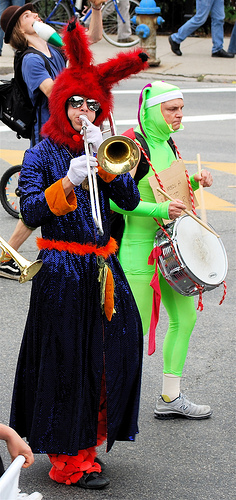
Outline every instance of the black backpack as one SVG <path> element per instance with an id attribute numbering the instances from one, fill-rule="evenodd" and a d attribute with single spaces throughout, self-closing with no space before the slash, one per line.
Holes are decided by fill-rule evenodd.
<path id="1" fill-rule="evenodd" d="M 29 97 L 27 87 L 23 79 L 21 69 L 23 58 L 27 53 L 34 53 L 40 55 L 44 60 L 47 71 L 52 76 L 49 62 L 43 54 L 32 47 L 28 47 L 24 52 L 17 51 L 14 58 L 14 76 L 10 81 L 2 80 L 0 82 L 0 120 L 11 129 L 16 132 L 18 138 L 32 139 L 34 143 L 34 125 L 36 121 L 36 108 L 40 105 L 44 93 L 40 92 L 34 107 Z"/>

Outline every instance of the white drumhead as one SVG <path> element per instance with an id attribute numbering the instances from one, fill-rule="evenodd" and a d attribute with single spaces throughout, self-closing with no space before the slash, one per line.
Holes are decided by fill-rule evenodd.
<path id="1" fill-rule="evenodd" d="M 174 239 L 185 265 L 198 279 L 207 284 L 217 285 L 221 283 L 225 278 L 228 266 L 226 253 L 222 242 L 219 238 L 199 224 L 199 223 L 189 216 L 184 216 L 176 220 Z"/>

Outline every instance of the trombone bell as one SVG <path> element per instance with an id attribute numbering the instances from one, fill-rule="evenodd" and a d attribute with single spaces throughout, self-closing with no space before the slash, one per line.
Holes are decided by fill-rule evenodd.
<path id="1" fill-rule="evenodd" d="M 33 277 L 40 269 L 43 263 L 43 261 L 41 260 L 37 260 L 33 262 L 30 261 L 26 259 L 22 256 L 14 249 L 2 238 L 0 236 L 0 248 L 2 249 L 3 253 L 0 260 L 2 262 L 7 252 L 11 257 L 12 257 L 19 267 L 21 271 L 21 275 L 19 279 L 19 283 L 24 283 L 28 281 L 33 278 Z"/>
<path id="2" fill-rule="evenodd" d="M 140 151 L 138 147 L 133 140 L 127 137 L 119 135 L 115 135 L 110 137 L 103 141 L 98 150 L 97 154 L 97 158 L 100 166 L 106 171 L 112 174 L 119 175 L 130 171 L 136 166 L 140 159 Z"/>

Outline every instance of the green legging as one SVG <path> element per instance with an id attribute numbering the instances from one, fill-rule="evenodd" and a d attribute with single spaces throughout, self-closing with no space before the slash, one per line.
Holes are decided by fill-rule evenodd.
<path id="1" fill-rule="evenodd" d="M 196 311 L 193 297 L 186 297 L 175 291 L 159 273 L 159 279 L 162 297 L 161 299 L 169 317 L 169 326 L 163 344 L 163 358 L 164 362 L 163 371 L 165 373 L 170 373 L 181 377 L 188 349 L 189 340 L 196 321 Z"/>
<path id="2" fill-rule="evenodd" d="M 159 272 L 159 279 L 161 291 L 161 300 L 167 312 L 169 319 L 169 326 L 163 344 L 163 372 L 172 374 L 181 377 L 185 361 L 187 354 L 190 337 L 196 322 L 196 311 L 193 297 L 187 297 L 180 294 L 173 289 Z M 153 274 L 149 272 L 148 274 L 139 276 L 126 273 L 127 278 L 139 309 L 145 333 L 147 332 L 150 322 L 152 302 L 153 290 L 149 284 Z"/>
<path id="3" fill-rule="evenodd" d="M 147 333 L 150 324 L 152 304 L 153 290 L 150 286 L 150 282 L 154 272 L 154 266 L 148 266 L 148 257 L 152 249 L 157 226 L 154 220 L 148 216 L 144 217 L 140 217 L 140 210 L 146 205 L 142 203 L 143 207 L 139 207 L 132 212 L 132 216 L 126 216 L 126 225 L 119 252 L 119 259 L 123 268 L 139 309 L 143 325 L 144 334 Z M 193 297 L 184 296 L 175 291 L 159 272 L 159 278 L 162 298 L 161 299 L 169 317 L 169 327 L 165 337 L 163 348 L 164 373 L 170 373 L 181 377 L 188 349 L 189 340 L 196 321 L 196 312 Z"/>

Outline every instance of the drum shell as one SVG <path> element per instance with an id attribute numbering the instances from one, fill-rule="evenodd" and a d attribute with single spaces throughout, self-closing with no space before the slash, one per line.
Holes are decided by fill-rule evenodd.
<path id="1" fill-rule="evenodd" d="M 199 295 L 199 287 L 201 287 L 203 292 L 212 290 L 221 285 L 227 273 L 228 265 L 226 253 L 223 244 L 221 240 L 216 242 L 220 246 L 224 261 L 223 266 L 224 271 L 222 277 L 218 283 L 209 283 L 204 281 L 198 276 L 192 272 L 183 258 L 179 247 L 177 231 L 178 226 L 185 217 L 191 218 L 186 215 L 167 224 L 164 228 L 169 237 L 165 233 L 161 228 L 157 231 L 154 242 L 154 246 L 157 246 L 161 248 L 162 252 L 158 260 L 158 265 L 161 273 L 171 286 L 179 293 L 186 296 Z M 191 223 L 197 224 L 200 226 L 197 222 L 191 219 Z"/>

